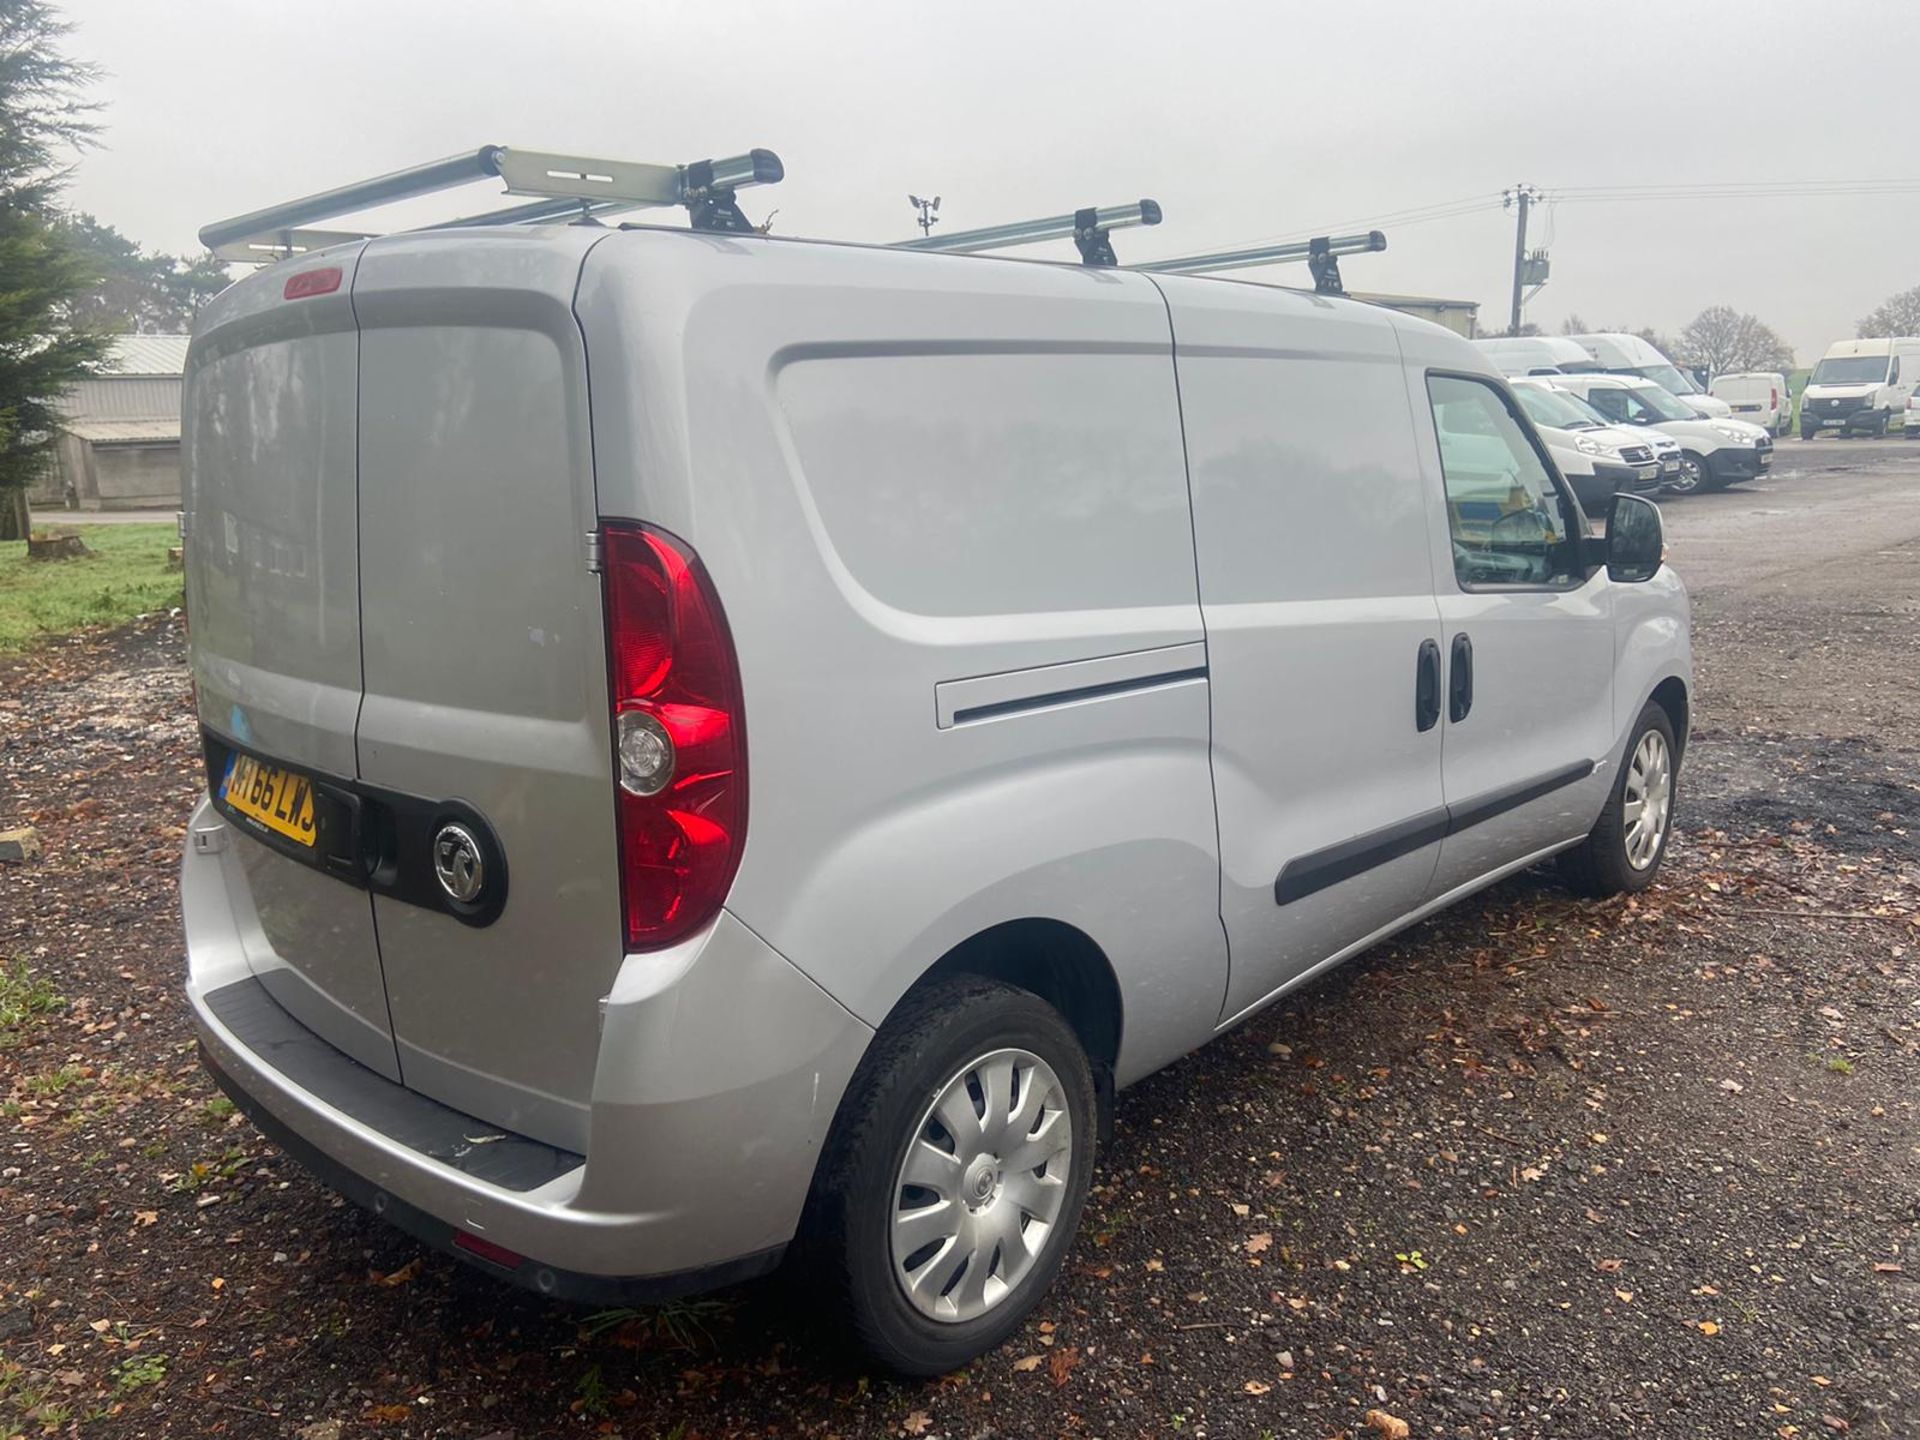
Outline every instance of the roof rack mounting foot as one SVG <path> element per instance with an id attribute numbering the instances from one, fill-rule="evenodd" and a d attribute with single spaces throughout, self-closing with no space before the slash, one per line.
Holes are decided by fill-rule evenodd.
<path id="1" fill-rule="evenodd" d="M 1115 267 L 1118 263 L 1110 238 L 1110 228 L 1100 223 L 1098 210 L 1094 207 L 1086 207 L 1075 212 L 1073 238 L 1084 265 L 1091 267 Z"/>
<path id="2" fill-rule="evenodd" d="M 737 205 L 736 190 L 739 185 L 777 183 L 783 176 L 783 165 L 773 152 L 757 148 L 744 156 L 723 162 L 703 161 L 685 166 L 683 196 L 692 229 L 699 231 L 744 234 L 759 233 L 759 227 L 750 222 Z"/>
<path id="3" fill-rule="evenodd" d="M 1339 256 L 1332 251 L 1330 237 L 1323 236 L 1315 238 L 1309 242 L 1308 266 L 1315 283 L 1315 292 L 1324 295 L 1344 296 L 1345 292 L 1339 267 Z"/>

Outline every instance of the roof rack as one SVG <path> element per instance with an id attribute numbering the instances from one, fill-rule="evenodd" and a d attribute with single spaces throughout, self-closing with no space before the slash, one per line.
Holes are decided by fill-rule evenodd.
<path id="1" fill-rule="evenodd" d="M 1128 268 L 1147 272 L 1184 274 L 1213 272 L 1292 261 L 1305 260 L 1309 265 L 1317 293 L 1345 295 L 1338 265 L 1339 256 L 1384 251 L 1387 239 L 1381 231 L 1375 230 L 1363 233 L 1337 237 L 1321 236 L 1305 242 L 1232 250 L 1139 263 Z"/>
<path id="2" fill-rule="evenodd" d="M 426 227 L 555 223 L 584 220 L 647 207 L 686 206 L 694 229 L 740 233 L 754 230 L 734 201 L 738 188 L 778 182 L 785 174 L 780 159 L 770 150 L 757 149 L 735 156 L 680 165 L 649 164 L 490 146 L 336 188 L 206 225 L 198 238 L 222 260 L 266 264 L 329 245 L 368 237 L 361 232 L 303 229 L 310 223 L 492 177 L 502 179 L 507 195 L 539 197 L 526 203 Z"/>
<path id="3" fill-rule="evenodd" d="M 1011 247 L 1056 238 L 1073 237 L 1085 265 L 1109 268 L 1118 264 L 1109 239 L 1110 230 L 1140 225 L 1158 225 L 1163 217 L 1160 205 L 1149 198 L 1131 204 L 1111 207 L 1086 207 L 1066 214 L 897 242 L 893 248 L 968 253 Z"/>

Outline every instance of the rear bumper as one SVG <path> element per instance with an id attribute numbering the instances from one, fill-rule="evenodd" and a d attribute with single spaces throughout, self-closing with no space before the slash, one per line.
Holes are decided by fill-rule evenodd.
<path id="1" fill-rule="evenodd" d="M 680 947 L 627 959 L 605 1001 L 586 1155 L 571 1155 L 469 1118 L 389 1081 L 321 1041 L 276 1006 L 252 975 L 240 921 L 249 901 L 229 888 L 222 850 L 195 846 L 193 833 L 223 824 L 204 799 L 191 824 L 181 883 L 188 949 L 186 988 L 204 1061 L 220 1084 L 269 1136 L 334 1189 L 422 1239 L 501 1277 L 546 1294 L 587 1300 L 652 1299 L 743 1279 L 773 1267 L 797 1226 L 827 1127 L 872 1032 L 730 915 Z M 510 1255 L 497 1264 L 453 1244 L 461 1234 Z M 460 1142 L 477 1138 L 498 1156 Z"/>

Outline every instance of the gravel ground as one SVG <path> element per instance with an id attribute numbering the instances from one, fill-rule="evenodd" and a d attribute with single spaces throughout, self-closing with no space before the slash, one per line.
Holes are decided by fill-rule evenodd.
<path id="1" fill-rule="evenodd" d="M 1759 487 L 1669 507 L 1675 561 L 1697 592 L 1701 689 L 1678 838 L 1665 881 L 1636 902 L 1578 902 L 1544 874 L 1521 876 L 1386 945 L 1125 1095 L 1068 1274 L 1003 1351 L 932 1384 L 863 1375 L 821 1342 L 807 1295 L 777 1280 L 658 1312 L 593 1315 L 536 1301 L 432 1254 L 331 1196 L 233 1115 L 196 1068 L 179 983 L 173 866 L 196 776 L 177 628 L 164 620 L 0 666 L 0 828 L 31 820 L 47 844 L 38 861 L 0 869 L 0 954 L 27 964 L 65 1004 L 15 1019 L 0 1055 L 0 1434 L 347 1436 L 1305 1436 L 1460 1436 L 1920 1436 L 1920 769 L 1916 769 L 1920 458 L 1885 444 L 1783 441 L 1780 473 Z"/>

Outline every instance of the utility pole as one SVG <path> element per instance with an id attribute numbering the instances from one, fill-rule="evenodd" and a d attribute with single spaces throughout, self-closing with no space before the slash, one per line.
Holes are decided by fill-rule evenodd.
<path id="1" fill-rule="evenodd" d="M 1522 323 L 1523 287 L 1527 269 L 1526 239 L 1529 209 L 1532 203 L 1540 198 L 1540 192 L 1533 186 L 1521 183 L 1503 192 L 1503 208 L 1517 208 L 1517 219 L 1509 334 L 1518 334 Z"/>

